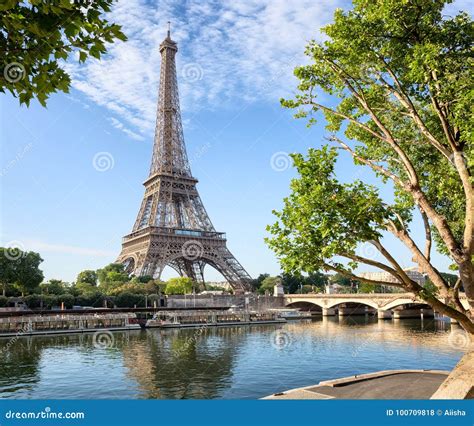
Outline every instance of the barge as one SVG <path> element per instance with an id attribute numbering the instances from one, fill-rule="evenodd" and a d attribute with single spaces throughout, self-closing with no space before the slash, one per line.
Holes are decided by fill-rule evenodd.
<path id="1" fill-rule="evenodd" d="M 285 323 L 287 321 L 274 312 L 252 312 L 242 311 L 204 310 L 169 310 L 152 313 L 148 312 L 142 313 L 135 312 L 85 313 L 71 313 L 64 311 L 25 315 L 11 315 L 7 317 L 0 317 L 0 337 L 16 337 L 36 335 L 49 335 L 75 333 L 97 332 L 101 330 L 115 331 L 126 330 L 134 330 L 146 328 L 172 328 L 209 327 L 214 326 L 219 327 L 232 326 Z"/>
<path id="2" fill-rule="evenodd" d="M 160 312 L 154 315 L 153 318 L 148 320 L 145 325 L 146 328 L 177 328 L 208 327 L 238 326 L 247 325 L 270 324 L 277 324 L 286 323 L 285 319 L 280 317 L 277 313 L 267 311 L 263 312 L 231 311 L 218 312 L 210 310 L 209 311 L 193 312 L 176 312 L 172 311 L 166 312 Z"/>

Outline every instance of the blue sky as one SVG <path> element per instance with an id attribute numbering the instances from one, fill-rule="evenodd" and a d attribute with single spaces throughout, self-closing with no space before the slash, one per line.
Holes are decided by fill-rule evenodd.
<path id="1" fill-rule="evenodd" d="M 293 120 L 291 111 L 280 108 L 279 98 L 294 93 L 296 82 L 291 72 L 295 65 L 305 63 L 304 48 L 308 40 L 320 37 L 319 28 L 329 22 L 336 7 L 349 7 L 344 1 L 274 1 L 188 2 L 122 0 L 114 8 L 109 18 L 122 25 L 130 41 L 113 45 L 102 61 L 92 61 L 79 65 L 74 59 L 65 65 L 73 78 L 72 93 L 52 95 L 46 110 L 34 101 L 29 108 L 19 106 L 17 100 L 8 95 L 1 96 L 0 133 L 2 144 L 0 161 L 1 209 L 0 244 L 39 251 L 44 259 L 43 268 L 46 277 L 73 281 L 80 270 L 99 268 L 113 261 L 120 252 L 121 238 L 131 230 L 143 195 L 142 181 L 147 177 L 151 155 L 159 72 L 159 44 L 165 36 L 167 20 L 172 20 L 172 38 L 178 42 L 178 72 L 185 139 L 194 176 L 199 179 L 198 189 L 216 230 L 227 232 L 229 248 L 253 277 L 264 272 L 279 274 L 278 262 L 263 241 L 266 225 L 274 221 L 271 210 L 280 208 L 294 174 L 286 154 L 320 146 L 326 134 L 323 123 L 308 129 L 303 121 Z M 338 170 L 342 180 L 365 177 L 372 181 L 370 174 L 355 167 L 348 158 L 341 158 Z M 410 266 L 410 257 L 392 239 L 387 244 L 398 252 L 403 265 Z M 467 10 L 468 2 L 458 2 L 449 7 L 448 14 L 460 8 Z M 219 280 L 220 275 L 207 268 L 206 279 Z M 436 256 L 440 269 L 447 269 L 447 260 Z M 173 274 L 166 270 L 165 278 Z"/>

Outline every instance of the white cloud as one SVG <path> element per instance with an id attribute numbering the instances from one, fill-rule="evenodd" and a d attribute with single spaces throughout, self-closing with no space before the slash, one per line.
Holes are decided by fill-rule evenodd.
<path id="1" fill-rule="evenodd" d="M 162 0 L 152 3 L 140 0 L 119 0 L 110 14 L 109 19 L 122 25 L 129 41 L 115 43 L 109 47 L 109 53 L 100 61 L 91 58 L 84 64 L 68 64 L 68 69 L 73 77 L 73 87 L 87 95 L 92 101 L 106 108 L 115 116 L 112 124 L 136 139 L 151 135 L 154 127 L 160 63 L 159 45 L 165 36 L 168 20 L 172 21 L 172 38 L 178 42 L 177 67 L 182 107 L 185 112 L 195 112 L 197 107 L 209 109 L 231 107 L 247 102 L 276 101 L 295 87 L 293 68 L 304 61 L 304 48 L 308 40 L 319 36 L 319 27 L 330 21 L 335 8 L 342 4 L 343 0 L 329 0 L 317 2 L 313 0 L 301 0 L 289 2 L 285 0 L 240 0 L 228 2 L 189 0 L 184 6 L 178 1 Z M 183 74 L 192 66 L 202 74 L 196 79 Z"/>
<path id="2" fill-rule="evenodd" d="M 34 251 L 51 252 L 70 254 L 79 255 L 96 256 L 101 257 L 106 257 L 115 256 L 117 253 L 109 251 L 73 246 L 57 244 L 53 244 L 41 241 L 35 241 L 30 241 L 22 242 L 22 249 L 30 250 Z"/>
<path id="3" fill-rule="evenodd" d="M 84 64 L 68 64 L 68 70 L 73 74 L 73 86 L 98 104 L 104 107 L 120 119 L 120 124 L 112 122 L 117 127 L 135 139 L 150 138 L 154 127 L 160 63 L 159 45 L 165 36 L 168 20 L 172 21 L 172 37 L 178 44 L 177 66 L 183 112 L 193 113 L 200 108 L 212 109 L 229 107 L 239 109 L 244 102 L 276 102 L 282 96 L 290 96 L 296 86 L 296 79 L 292 76 L 295 65 L 307 62 L 303 51 L 308 40 L 321 37 L 320 28 L 331 21 L 336 7 L 350 8 L 348 0 L 234 0 L 230 2 L 189 0 L 184 3 L 177 0 L 158 0 L 154 2 L 143 0 L 118 0 L 108 18 L 112 21 L 119 23 L 128 37 L 128 41 L 115 43 L 109 47 L 109 54 L 99 61 L 91 58 Z M 446 12 L 451 14 L 460 9 L 473 11 L 467 0 L 459 0 L 446 8 Z M 182 76 L 189 68 L 197 69 L 200 74 L 198 79 Z"/>

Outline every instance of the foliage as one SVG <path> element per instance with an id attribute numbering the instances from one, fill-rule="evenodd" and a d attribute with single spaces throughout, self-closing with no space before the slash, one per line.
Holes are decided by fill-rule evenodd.
<path id="1" fill-rule="evenodd" d="M 119 283 L 124 283 L 128 281 L 130 276 L 125 272 L 125 268 L 123 264 L 117 263 L 112 263 L 97 271 L 97 275 L 99 282 L 100 286 L 106 286 L 107 284 L 121 282 Z"/>
<path id="2" fill-rule="evenodd" d="M 12 283 L 15 279 L 15 263 L 12 259 L 10 255 L 11 248 L 6 248 L 0 247 L 0 283 L 2 286 L 2 292 L 4 297 L 6 294 L 8 284 Z"/>
<path id="3" fill-rule="evenodd" d="M 10 278 L 15 286 L 22 294 L 26 294 L 32 292 L 38 288 L 44 277 L 43 272 L 39 269 L 39 265 L 43 260 L 38 253 L 30 251 L 23 251 L 16 249 L 5 249 L 9 251 L 9 255 L 4 252 L 8 263 L 10 264 L 7 268 Z"/>
<path id="4" fill-rule="evenodd" d="M 144 307 L 145 305 L 145 296 L 142 294 L 136 294 L 129 292 L 124 292 L 115 297 L 115 302 L 118 307 Z"/>
<path id="5" fill-rule="evenodd" d="M 257 291 L 261 294 L 269 293 L 267 294 L 273 295 L 274 287 L 276 284 L 281 283 L 281 278 L 279 277 L 274 277 L 268 276 L 262 281 L 261 285 Z"/>
<path id="6" fill-rule="evenodd" d="M 56 295 L 56 301 L 58 306 L 62 306 L 61 305 L 63 302 L 64 304 L 65 309 L 70 309 L 72 308 L 74 304 L 75 298 L 74 296 L 70 294 L 64 293 L 65 294 Z"/>
<path id="7" fill-rule="evenodd" d="M 74 305 L 82 306 L 101 307 L 105 304 L 104 303 L 105 298 L 104 294 L 99 291 L 96 290 L 95 292 L 86 293 L 76 297 L 74 301 Z"/>
<path id="8" fill-rule="evenodd" d="M 8 306 L 8 298 L 4 296 L 0 295 L 0 307 L 4 307 Z"/>
<path id="9" fill-rule="evenodd" d="M 459 286 L 450 284 L 431 262 L 432 247 L 435 243 L 438 251 L 450 257 L 457 269 L 468 298 L 474 301 L 474 267 L 473 262 L 474 238 L 472 165 L 474 161 L 473 148 L 473 122 L 470 111 L 472 100 L 472 59 L 471 52 L 473 29 L 471 18 L 463 12 L 452 18 L 443 18 L 442 11 L 447 1 L 421 2 L 410 0 L 401 3 L 391 0 L 354 0 L 352 11 L 337 10 L 332 24 L 324 28 L 327 38 L 324 43 L 310 42 L 306 51 L 312 63 L 297 68 L 294 73 L 300 80 L 299 91 L 294 100 L 281 100 L 284 106 L 298 109 L 296 117 L 309 117 L 309 125 L 313 125 L 322 111 L 334 147 L 324 146 L 319 149 L 310 149 L 307 156 L 297 154 L 292 156 L 300 178 L 291 181 L 291 195 L 286 198 L 281 212 L 275 212 L 278 222 L 268 228 L 273 236 L 267 240 L 279 257 L 285 270 L 292 273 L 313 272 L 323 268 L 369 284 L 377 284 L 354 274 L 356 266 L 363 264 L 378 268 L 396 277 L 399 286 L 421 297 L 438 311 L 457 319 L 469 333 L 474 333 L 474 306 L 465 311 L 459 299 Z M 385 190 L 393 189 L 393 201 L 388 202 L 380 197 L 380 189 L 357 178 L 343 183 L 337 178 L 336 165 L 339 151 L 349 153 L 356 165 L 370 167 L 382 183 Z M 406 246 L 418 266 L 432 281 L 438 291 L 436 295 L 426 291 L 406 274 L 397 260 L 397 253 L 391 253 L 383 244 L 385 233 L 390 233 Z M 410 227 L 415 218 L 421 218 L 425 232 L 425 247 L 419 247 Z M 359 254 L 357 249 L 363 244 L 373 245 L 384 261 Z"/>
<path id="10" fill-rule="evenodd" d="M 252 289 L 253 291 L 257 291 L 260 287 L 262 283 L 265 279 L 266 278 L 270 276 L 268 273 L 263 273 L 265 274 L 260 274 L 256 279 L 252 279 L 251 284 Z"/>
<path id="11" fill-rule="evenodd" d="M 41 284 L 40 287 L 41 292 L 47 294 L 59 295 L 65 293 L 67 290 L 65 283 L 62 280 L 52 279 L 49 282 Z"/>
<path id="12" fill-rule="evenodd" d="M 8 91 L 19 98 L 20 103 L 29 105 L 31 99 L 36 97 L 44 107 L 50 94 L 59 90 L 68 93 L 71 81 L 61 61 L 65 61 L 74 53 L 80 62 L 84 62 L 89 56 L 98 59 L 106 53 L 107 43 L 113 43 L 116 39 L 127 40 L 119 25 L 107 21 L 102 14 L 110 10 L 113 0 L 96 0 L 92 1 L 80 0 L 50 0 L 46 1 L 30 0 L 26 2 L 15 0 L 4 0 L 0 6 L 0 51 L 3 61 L 0 80 L 0 92 Z"/>
<path id="13" fill-rule="evenodd" d="M 34 295 L 29 295 L 24 297 L 23 300 L 28 307 L 28 308 L 33 309 L 39 308 L 41 307 L 42 297 L 41 295 L 33 294 Z"/>
<path id="14" fill-rule="evenodd" d="M 81 272 L 77 275 L 76 281 L 76 285 L 84 283 L 93 286 L 97 286 L 97 281 L 98 279 L 97 272 L 93 270 L 85 270 Z"/>
<path id="15" fill-rule="evenodd" d="M 338 284 L 344 286 L 351 286 L 352 282 L 351 278 L 346 276 L 346 275 L 340 273 L 336 273 L 336 274 L 331 275 L 329 279 L 331 283 L 336 284 Z"/>
<path id="16" fill-rule="evenodd" d="M 175 278 L 170 278 L 167 282 L 165 289 L 165 294 L 170 295 L 182 295 L 191 293 L 194 287 L 194 283 L 191 278 L 185 277 L 179 277 Z"/>

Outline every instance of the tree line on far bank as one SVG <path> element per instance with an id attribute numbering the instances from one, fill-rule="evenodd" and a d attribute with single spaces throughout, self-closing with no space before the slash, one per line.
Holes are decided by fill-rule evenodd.
<path id="1" fill-rule="evenodd" d="M 202 286 L 185 277 L 171 278 L 165 282 L 148 276 L 134 277 L 126 273 L 122 264 L 112 263 L 99 270 L 85 270 L 79 273 L 75 282 L 69 283 L 55 278 L 43 283 L 44 276 L 40 266 L 43 260 L 39 254 L 31 251 L 23 251 L 16 248 L 0 248 L 0 307 L 10 306 L 22 300 L 30 309 L 41 308 L 47 309 L 63 306 L 68 309 L 77 306 L 102 307 L 134 307 L 152 306 L 159 301 L 162 295 L 180 295 L 207 290 L 219 290 L 228 293 L 226 289 L 210 285 Z"/>
<path id="2" fill-rule="evenodd" d="M 105 307 L 138 307 L 159 305 L 162 295 L 180 295 L 198 293 L 204 290 L 216 290 L 231 293 L 231 291 L 218 286 L 197 284 L 189 278 L 183 277 L 171 278 L 165 282 L 148 276 L 130 276 L 126 273 L 122 264 L 112 263 L 99 270 L 85 270 L 79 273 L 74 283 L 69 283 L 55 278 L 43 283 L 44 277 L 39 265 L 44 261 L 38 253 L 22 251 L 14 248 L 0 248 L 0 307 L 10 306 L 17 302 L 23 301 L 30 309 L 62 307 L 69 309 L 74 306 Z M 279 276 L 271 276 L 267 273 L 261 274 L 251 282 L 252 291 L 259 294 L 273 294 L 273 288 L 279 281 L 283 285 L 285 293 L 323 293 L 327 284 L 337 284 L 341 286 L 339 291 L 347 293 L 355 292 L 364 293 L 392 291 L 390 288 L 358 282 L 340 274 L 326 274 L 318 272 L 306 276 L 283 273 Z M 446 274 L 446 279 L 456 279 L 456 275 Z"/>

